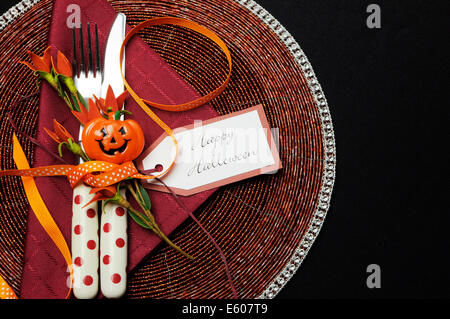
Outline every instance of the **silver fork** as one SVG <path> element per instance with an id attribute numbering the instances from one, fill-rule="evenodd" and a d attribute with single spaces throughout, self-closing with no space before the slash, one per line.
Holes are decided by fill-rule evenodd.
<path id="1" fill-rule="evenodd" d="M 94 24 L 95 30 L 95 57 L 96 55 L 95 71 L 94 69 L 92 45 L 90 27 L 90 23 L 87 23 L 88 63 L 88 72 L 86 72 L 86 66 L 84 44 L 81 40 L 83 37 L 83 29 L 79 27 L 79 37 L 80 39 L 79 44 L 80 56 L 81 60 L 77 62 L 76 32 L 74 27 L 72 30 L 73 54 L 73 61 L 72 63 L 75 71 L 74 76 L 74 80 L 76 87 L 87 103 L 87 99 L 92 98 L 93 94 L 100 96 L 102 77 L 99 49 L 97 23 Z"/>
<path id="2" fill-rule="evenodd" d="M 99 242 L 98 231 L 99 227 L 98 214 L 98 203 L 93 203 L 85 207 L 85 204 L 91 200 L 94 195 L 89 193 L 91 188 L 81 183 L 73 189 L 72 241 L 72 250 L 74 281 L 73 286 L 74 295 L 79 299 L 92 299 L 98 294 L 99 280 L 98 270 L 99 266 Z M 80 59 L 78 62 L 77 53 L 77 39 L 75 26 L 72 31 L 73 55 L 74 84 L 86 103 L 86 109 L 88 106 L 88 101 L 93 95 L 100 96 L 102 79 L 102 75 L 100 63 L 100 59 L 97 24 L 94 24 L 95 28 L 95 52 L 96 62 L 94 67 L 92 44 L 91 37 L 90 25 L 88 22 L 87 27 L 87 64 L 86 64 L 84 44 L 83 27 L 79 28 L 79 51 Z M 81 141 L 83 126 L 80 127 L 79 140 Z"/>

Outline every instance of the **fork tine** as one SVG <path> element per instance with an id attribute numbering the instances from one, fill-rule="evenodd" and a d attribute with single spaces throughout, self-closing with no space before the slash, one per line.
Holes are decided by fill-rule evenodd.
<path id="1" fill-rule="evenodd" d="M 85 68 L 85 63 L 84 50 L 82 26 L 81 26 L 79 30 L 80 30 L 80 54 L 81 58 L 80 65 L 80 77 L 83 73 L 86 77 L 87 76 Z"/>
<path id="2" fill-rule="evenodd" d="M 76 46 L 76 39 L 75 24 L 72 29 L 72 49 L 73 54 L 72 63 L 73 73 L 78 77 L 77 59 Z"/>
<path id="3" fill-rule="evenodd" d="M 93 66 L 92 45 L 91 40 L 90 23 L 87 23 L 87 30 L 88 48 L 88 72 L 93 71 L 94 67 Z"/>
<path id="4" fill-rule="evenodd" d="M 95 47 L 96 53 L 96 77 L 98 73 L 99 75 L 101 71 L 100 58 L 100 54 L 99 47 L 98 34 L 97 23 L 95 23 L 95 41 L 96 49 Z"/>

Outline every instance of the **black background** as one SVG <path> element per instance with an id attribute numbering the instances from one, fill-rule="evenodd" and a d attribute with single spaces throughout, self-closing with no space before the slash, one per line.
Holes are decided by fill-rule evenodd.
<path id="1" fill-rule="evenodd" d="M 299 271 L 280 293 L 280 298 L 450 298 L 450 240 L 447 231 L 450 226 L 448 203 L 448 106 L 449 76 L 448 53 L 450 8 L 448 1 L 380 0 L 365 1 L 353 0 L 259 0 L 258 2 L 285 26 L 298 42 L 308 57 L 322 86 L 329 104 L 334 124 L 337 148 L 337 177 L 330 210 L 321 232 Z M 366 266 L 377 263 L 381 268 L 381 289 L 368 289 L 366 285 Z M 367 7 L 371 2 L 381 6 L 381 29 L 369 29 L 366 25 Z M 19 1 L 2 0 L 1 13 Z"/>

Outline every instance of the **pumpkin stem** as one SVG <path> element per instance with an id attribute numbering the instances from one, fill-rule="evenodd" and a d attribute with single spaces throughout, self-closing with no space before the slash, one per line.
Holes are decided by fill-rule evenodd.
<path id="1" fill-rule="evenodd" d="M 119 120 L 121 115 L 124 114 L 128 115 L 132 115 L 132 113 L 130 111 L 126 110 L 119 110 L 115 112 L 114 117 L 115 120 Z"/>

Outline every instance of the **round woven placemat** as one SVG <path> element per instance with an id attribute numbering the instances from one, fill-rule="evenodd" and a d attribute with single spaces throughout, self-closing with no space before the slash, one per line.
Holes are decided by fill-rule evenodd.
<path id="1" fill-rule="evenodd" d="M 333 128 L 326 100 L 310 64 L 297 43 L 275 18 L 253 1 L 223 1 L 215 0 L 191 1 L 149 0 L 145 1 L 109 1 L 115 9 L 127 14 L 128 23 L 132 26 L 143 20 L 158 16 L 177 16 L 195 21 L 215 31 L 229 46 L 234 64 L 232 79 L 226 91 L 210 104 L 222 115 L 258 104 L 263 105 L 271 126 L 278 129 L 279 149 L 283 169 L 275 174 L 261 176 L 223 187 L 196 211 L 196 215 L 213 236 L 224 251 L 240 298 L 273 298 L 297 270 L 319 232 L 327 211 L 335 175 L 335 149 Z M 190 262 L 163 245 L 149 256 L 130 274 L 126 298 L 228 298 L 232 296 L 220 258 L 201 230 L 188 219 L 170 238 L 187 252 L 196 252 L 196 260 Z M 24 0 L 0 17 L 0 98 L 1 118 L 0 125 L 1 169 L 13 167 L 11 141 L 12 130 L 6 119 L 6 107 L 22 97 L 36 91 L 35 81 L 24 68 L 15 63 L 25 58 L 26 49 L 41 53 L 46 45 L 51 16 L 52 2 L 48 0 Z M 224 61 L 209 42 L 202 37 L 181 28 L 166 26 L 146 29 L 141 36 L 200 93 L 206 93 L 221 83 L 224 73 L 209 70 L 225 70 Z M 27 203 L 18 178 L 9 177 L 0 179 L 0 274 L 19 292 L 26 226 Z M 38 98 L 34 97 L 14 108 L 13 114 L 22 130 L 34 136 L 37 118 Z M 33 147 L 29 142 L 22 140 L 29 162 L 33 157 Z"/>

